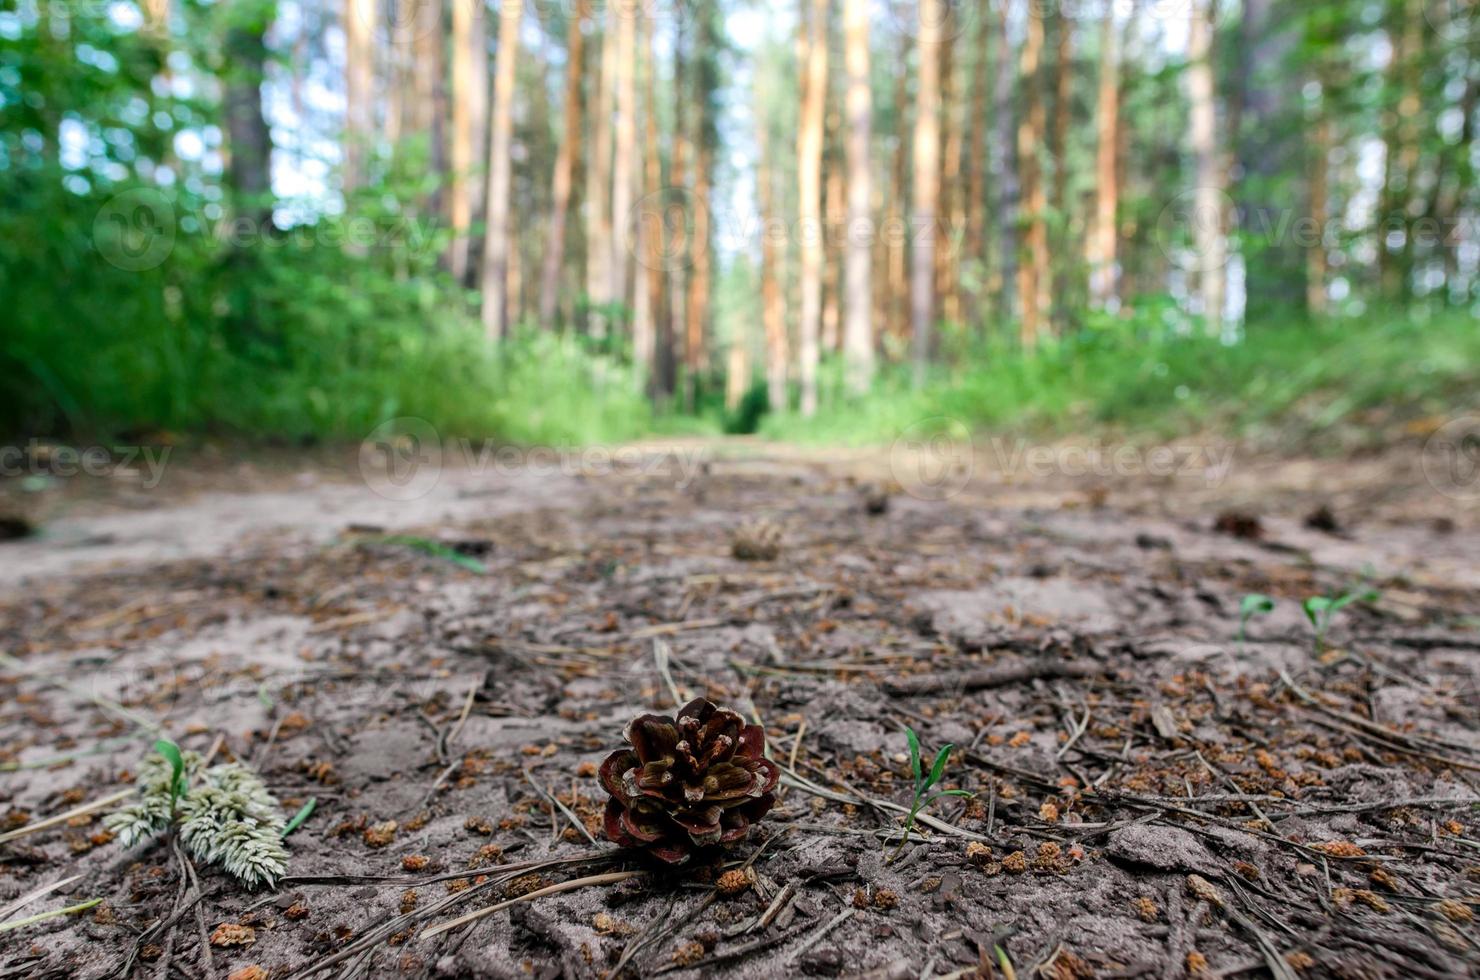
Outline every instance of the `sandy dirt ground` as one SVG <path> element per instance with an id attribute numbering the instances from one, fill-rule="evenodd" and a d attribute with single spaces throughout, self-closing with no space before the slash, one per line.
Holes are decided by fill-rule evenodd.
<path id="1" fill-rule="evenodd" d="M 434 483 L 377 477 L 360 456 L 266 454 L 246 461 L 183 452 L 148 490 L 134 471 L 78 480 L 0 481 L 0 512 L 23 513 L 39 533 L 0 546 L 0 926 L 99 897 L 92 909 L 0 932 L 0 978 L 141 976 L 754 977 L 1458 977 L 1480 972 L 1480 495 L 1433 479 L 1417 445 L 1347 460 L 1257 458 L 1223 446 L 1181 446 L 1169 461 L 1100 447 L 920 441 L 883 452 L 817 453 L 747 441 L 650 443 L 619 454 L 442 461 Z M 673 871 L 604 841 L 599 766 L 633 716 L 702 695 L 760 721 L 784 775 L 776 806 L 745 843 Z M 46 822 L 127 789 L 158 728 L 188 748 L 256 765 L 289 814 L 313 797 L 318 808 L 289 839 L 290 875 L 275 889 L 248 891 L 213 867 L 185 868 L 164 840 L 124 850 L 93 811 Z M 932 751 L 955 745 L 941 785 L 975 794 L 937 799 L 901 845 L 902 811 L 912 801 L 905 725 Z M 1301 600 L 1374 588 L 1379 597 L 1345 607 L 1318 641 Z M 1277 600 L 1239 639 L 1241 599 L 1254 592 Z M 736 535 L 777 538 L 775 557 L 735 558 Z M 459 916 L 497 906 L 487 916 L 426 936 Z"/>

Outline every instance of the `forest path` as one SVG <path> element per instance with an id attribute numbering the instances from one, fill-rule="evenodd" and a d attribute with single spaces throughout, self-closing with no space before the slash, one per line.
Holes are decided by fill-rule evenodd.
<path id="1" fill-rule="evenodd" d="M 273 897 L 245 892 L 215 870 L 203 871 L 202 926 L 236 922 L 256 931 L 251 946 L 214 949 L 217 973 L 254 964 L 285 975 L 345 954 L 378 974 L 518 975 L 522 962 L 557 963 L 576 977 L 611 968 L 629 947 L 634 972 L 746 976 L 952 973 L 1002 945 L 1024 976 L 1053 959 L 1061 976 L 1183 974 L 1195 951 L 1219 972 L 1258 968 L 1271 948 L 1357 975 L 1454 976 L 1480 967 L 1480 948 L 1465 915 L 1473 889 L 1480 756 L 1475 511 L 1427 481 L 1416 451 L 1343 462 L 1250 459 L 1189 445 L 1170 474 L 1147 455 L 1084 467 L 1084 447 L 971 446 L 925 439 L 889 451 L 817 452 L 742 440 L 647 443 L 624 452 L 446 462 L 426 485 L 404 468 L 390 485 L 351 459 L 179 467 L 152 495 L 64 486 L 39 539 L 1 544 L 0 647 L 16 658 L 0 674 L 0 819 L 17 829 L 123 788 L 150 740 L 111 706 L 148 716 L 186 746 L 254 761 L 289 810 L 316 796 L 318 812 L 291 840 L 294 874 Z M 701 693 L 763 719 L 775 754 L 798 774 L 763 827 L 752 889 L 711 905 L 700 887 L 658 878 L 552 896 L 481 921 L 476 935 L 416 939 L 422 927 L 483 902 L 472 879 L 511 897 L 574 875 L 557 860 L 623 861 L 570 824 L 600 833 L 601 794 L 591 774 L 632 716 Z M 185 897 L 165 848 L 123 850 L 86 817 L 0 844 L 0 905 L 71 874 L 84 876 L 53 898 L 105 898 L 107 911 L 0 935 L 0 974 L 96 977 L 136 953 L 150 973 L 205 960 L 194 923 L 146 933 Z M 946 780 L 979 795 L 933 808 L 948 823 L 886 865 L 881 840 L 896 820 L 879 802 L 906 802 L 903 723 L 928 746 L 959 745 Z M 1357 586 L 1367 575 L 1382 595 L 1341 612 L 1318 651 L 1299 601 Z M 780 529 L 775 560 L 741 561 L 731 553 L 736 530 L 759 519 Z M 1254 591 L 1279 600 L 1237 643 L 1241 597 Z"/>

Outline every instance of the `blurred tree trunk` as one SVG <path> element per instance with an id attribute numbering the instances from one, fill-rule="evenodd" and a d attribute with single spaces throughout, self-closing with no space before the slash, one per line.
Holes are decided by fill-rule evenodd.
<path id="1" fill-rule="evenodd" d="M 1115 22 L 1114 6 L 1107 4 L 1101 27 L 1100 71 L 1097 103 L 1096 194 L 1095 214 L 1087 239 L 1087 262 L 1090 278 L 1090 300 L 1093 307 L 1107 310 L 1116 298 L 1118 229 L 1117 224 L 1120 189 L 1117 159 L 1120 140 L 1120 104 L 1119 31 Z"/>
<path id="2" fill-rule="evenodd" d="M 510 291 L 511 241 L 509 224 L 509 209 L 512 174 L 512 115 L 522 3 L 505 3 L 500 5 L 496 71 L 488 155 L 489 187 L 486 209 L 482 280 L 482 321 L 486 336 L 496 342 L 502 340 L 507 332 Z"/>
<path id="3" fill-rule="evenodd" d="M 1068 300 L 1074 251 L 1070 246 L 1072 231 L 1071 209 L 1068 193 L 1068 136 L 1072 113 L 1073 21 L 1068 14 L 1057 17 L 1057 40 L 1055 64 L 1055 113 L 1049 155 L 1053 162 L 1054 174 L 1051 206 L 1053 215 L 1053 253 L 1059 258 L 1050 271 L 1052 290 L 1047 309 L 1056 332 L 1061 334 L 1067 326 L 1065 321 L 1071 307 Z"/>
<path id="4" fill-rule="evenodd" d="M 1187 81 L 1190 106 L 1190 144 L 1196 163 L 1196 183 L 1192 216 L 1195 252 L 1197 256 L 1199 292 L 1207 334 L 1217 337 L 1223 333 L 1226 292 L 1225 186 L 1226 174 L 1217 138 L 1214 70 L 1212 57 L 1214 8 L 1210 0 L 1200 0 L 1191 5 L 1189 32 Z"/>
<path id="5" fill-rule="evenodd" d="M 870 83 L 869 18 L 867 0 L 845 0 L 844 18 L 846 67 L 848 82 L 846 101 L 847 129 L 848 208 L 846 233 L 842 236 L 846 253 L 844 346 L 846 379 L 849 390 L 860 397 L 869 391 L 874 367 L 874 335 L 871 320 L 871 266 L 874 223 L 872 219 L 871 148 L 872 101 Z"/>
<path id="6" fill-rule="evenodd" d="M 1314 123 L 1314 135 L 1310 151 L 1310 209 L 1312 222 L 1314 226 L 1313 239 L 1306 250 L 1307 308 L 1311 314 L 1319 316 L 1327 312 L 1327 291 L 1328 257 L 1324 233 L 1330 217 L 1329 194 L 1329 178 L 1330 156 L 1333 144 L 1333 123 L 1328 109 L 1329 87 L 1323 83 L 1321 100 L 1316 109 L 1317 117 Z"/>
<path id="7" fill-rule="evenodd" d="M 665 369 L 656 363 L 660 351 L 666 351 L 670 362 L 673 344 L 672 323 L 666 312 L 665 267 L 667 259 L 665 234 L 666 200 L 662 178 L 656 96 L 657 57 L 653 41 L 653 16 L 647 13 L 642 19 L 643 107 L 644 206 L 639 209 L 637 230 L 645 280 L 637 289 L 646 295 L 647 315 L 651 324 L 645 332 L 649 339 L 648 350 L 639 350 L 634 354 L 640 376 L 649 379 L 648 388 L 656 397 L 660 390 L 657 379 Z"/>
<path id="8" fill-rule="evenodd" d="M 692 274 L 688 283 L 685 355 L 687 374 L 684 390 L 685 406 L 692 411 L 697 405 L 701 382 L 709 367 L 707 338 L 712 284 L 712 238 L 711 219 L 714 155 L 719 144 L 715 104 L 720 83 L 718 61 L 721 42 L 720 12 L 716 0 L 701 0 L 696 7 L 696 24 L 693 102 L 697 110 L 693 117 L 694 185 L 692 215 Z"/>
<path id="9" fill-rule="evenodd" d="M 671 399 L 677 392 L 680 357 L 679 345 L 687 342 L 688 275 L 692 258 L 692 218 L 698 202 L 687 195 L 689 158 L 691 151 L 691 60 L 687 56 L 690 40 L 689 17 L 679 17 L 675 26 L 672 95 L 673 131 L 668 182 L 680 202 L 676 209 L 664 208 L 664 232 L 678 244 L 671 246 L 676 253 L 668 271 L 668 323 L 665 327 L 670 338 L 668 349 L 659 357 L 666 357 L 666 363 L 659 372 L 659 394 Z M 679 225 L 675 227 L 669 225 L 669 214 L 677 214 Z"/>
<path id="10" fill-rule="evenodd" d="M 1024 227 L 1026 254 L 1019 265 L 1017 282 L 1021 313 L 1021 341 L 1024 348 L 1033 349 L 1046 329 L 1048 278 L 1048 244 L 1045 212 L 1047 205 L 1041 162 L 1041 156 L 1046 124 L 1046 112 L 1041 90 L 1041 60 L 1044 43 L 1043 15 L 1030 5 L 1027 21 L 1027 36 L 1021 53 L 1020 70 L 1025 91 L 1025 110 L 1018 129 L 1018 166 L 1021 184 L 1021 221 Z"/>
<path id="11" fill-rule="evenodd" d="M 800 410 L 804 418 L 815 415 L 818 405 L 817 375 L 822 307 L 822 283 L 824 256 L 821 222 L 821 173 L 828 51 L 826 32 L 828 0 L 808 0 L 808 12 L 799 29 L 805 32 L 799 66 L 802 76 L 801 116 L 798 133 L 798 176 L 801 247 L 801 317 L 799 335 L 799 377 L 801 385 Z"/>
<path id="12" fill-rule="evenodd" d="M 761 239 L 761 279 L 762 309 L 766 346 L 766 373 L 769 408 L 774 413 L 784 413 L 788 407 L 787 379 L 789 358 L 783 297 L 779 281 L 777 237 L 772 231 L 776 215 L 773 198 L 774 169 L 770 154 L 769 126 L 762 111 L 758 111 L 757 154 L 757 199 L 762 230 Z"/>
<path id="13" fill-rule="evenodd" d="M 414 29 L 413 62 L 414 95 L 417 123 L 414 132 L 425 137 L 427 149 L 427 168 L 438 180 L 430 202 L 431 213 L 444 215 L 448 212 L 442 183 L 447 171 L 446 141 L 447 97 L 444 68 L 445 58 L 445 37 L 441 3 L 422 1 L 415 5 L 416 24 Z"/>
<path id="14" fill-rule="evenodd" d="M 612 223 L 609 297 L 612 303 L 626 308 L 630 302 L 633 192 L 636 176 L 637 134 L 636 105 L 636 34 L 638 5 L 613 4 L 609 9 L 617 21 L 616 143 L 612 173 Z"/>
<path id="15" fill-rule="evenodd" d="M 987 204 L 987 174 L 989 169 L 991 144 L 988 100 L 992 84 L 991 28 L 993 20 L 990 9 L 983 9 L 978 14 L 974 44 L 977 60 L 970 75 L 970 103 L 968 131 L 966 135 L 967 187 L 965 198 L 965 227 L 962 260 L 957 268 L 970 268 L 969 292 L 973 301 L 972 319 L 979 321 L 982 311 L 984 276 L 988 265 L 987 222 L 989 210 Z"/>
<path id="16" fill-rule="evenodd" d="M 227 62 L 224 97 L 228 154 L 227 179 L 236 216 L 249 220 L 258 235 L 270 227 L 272 220 L 271 164 L 272 143 L 270 130 L 264 114 L 262 89 L 268 53 L 265 41 L 266 33 L 275 15 L 275 4 L 269 0 L 252 0 L 234 5 L 229 11 L 223 47 Z"/>
<path id="17" fill-rule="evenodd" d="M 841 116 L 835 99 L 827 112 L 825 167 L 823 241 L 825 254 L 821 350 L 833 354 L 841 349 L 841 274 L 844 255 L 842 232 L 846 219 L 846 201 Z"/>
<path id="18" fill-rule="evenodd" d="M 908 306 L 909 288 L 907 267 L 908 247 L 911 238 L 905 206 L 908 168 L 911 145 L 907 139 L 909 55 L 907 41 L 902 39 L 894 92 L 895 149 L 892 166 L 886 241 L 887 253 L 886 284 L 887 314 L 885 330 L 902 347 L 908 342 L 910 327 Z"/>
<path id="19" fill-rule="evenodd" d="M 1393 123 L 1389 130 L 1384 199 L 1384 219 L 1402 232 L 1402 247 L 1395 255 L 1388 246 L 1379 249 L 1382 272 L 1381 280 L 1384 293 L 1390 300 L 1401 302 L 1411 299 L 1414 262 L 1415 215 L 1413 209 L 1419 169 L 1419 128 L 1423 110 L 1420 85 L 1424 56 L 1425 19 L 1424 0 L 1401 0 L 1399 10 L 1400 24 L 1391 67 L 1391 83 L 1399 95 Z"/>
<path id="20" fill-rule="evenodd" d="M 944 117 L 940 158 L 939 207 L 936 219 L 935 262 L 935 295 L 939 302 L 941 318 L 950 324 L 959 322 L 958 296 L 954 284 L 959 282 L 959 255 L 952 249 L 958 229 L 956 208 L 961 196 L 959 186 L 962 138 L 961 133 L 962 120 L 958 107 L 957 65 L 955 57 L 955 42 L 953 34 L 945 33 L 940 37 L 939 52 L 941 95 L 941 112 Z"/>
<path id="21" fill-rule="evenodd" d="M 912 243 L 911 317 L 913 349 L 913 379 L 917 387 L 923 385 L 930 355 L 935 307 L 935 256 L 937 232 L 936 226 L 940 171 L 940 31 L 942 11 L 942 0 L 919 0 L 919 80 L 915 102 L 916 114 L 913 139 L 913 194 L 910 227 Z"/>
<path id="22" fill-rule="evenodd" d="M 477 81 L 474 65 L 476 49 L 481 46 L 475 32 L 481 29 L 485 22 L 474 17 L 476 4 L 455 0 L 452 4 L 451 71 L 451 96 L 452 130 L 450 143 L 448 209 L 453 237 L 449 247 L 448 266 L 453 278 L 461 284 L 467 277 L 470 248 L 469 231 L 472 219 L 475 148 L 474 89 Z"/>
<path id="23" fill-rule="evenodd" d="M 343 9 L 343 26 L 346 48 L 345 80 L 346 86 L 346 115 L 345 119 L 343 189 L 347 196 L 366 185 L 368 178 L 368 161 L 373 144 L 374 118 L 374 39 L 376 8 L 375 0 L 346 0 Z"/>
<path id="24" fill-rule="evenodd" d="M 582 137 L 582 100 L 581 85 L 583 70 L 584 42 L 582 5 L 578 5 L 569 15 L 567 34 L 565 85 L 563 107 L 564 134 L 557 152 L 552 180 L 552 209 L 542 261 L 539 314 L 541 327 L 548 330 L 555 328 L 561 273 L 565 252 L 565 235 L 576 152 Z"/>
<path id="25" fill-rule="evenodd" d="M 598 339 L 606 337 L 608 308 L 612 278 L 611 213 L 610 203 L 611 179 L 611 124 L 617 72 L 617 44 L 613 28 L 617 14 L 614 7 L 608 5 L 602 34 L 599 78 L 591 99 L 593 121 L 588 149 L 585 204 L 587 231 L 587 290 L 589 335 Z"/>
<path id="26" fill-rule="evenodd" d="M 999 242 L 997 260 L 987 276 L 987 290 L 993 312 L 1006 319 L 1012 315 L 1014 286 L 1019 264 L 1018 223 L 1019 168 L 1014 151 L 1014 98 L 1015 68 L 1009 31 L 1008 6 L 1002 5 L 998 15 L 998 55 L 993 97 L 993 110 L 996 121 L 994 152 L 998 175 L 995 202 L 998 225 L 997 233 Z"/>

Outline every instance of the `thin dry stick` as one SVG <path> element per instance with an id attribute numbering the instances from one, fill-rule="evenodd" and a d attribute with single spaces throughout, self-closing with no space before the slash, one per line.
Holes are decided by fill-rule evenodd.
<path id="1" fill-rule="evenodd" d="M 676 707 L 681 707 L 686 703 L 683 698 L 672 676 L 669 664 L 671 650 L 663 640 L 654 638 L 653 653 L 657 669 L 673 697 Z"/>
<path id="2" fill-rule="evenodd" d="M 575 829 L 585 836 L 590 843 L 599 846 L 597 841 L 577 815 L 556 798 L 554 794 L 546 790 L 534 777 L 531 770 L 525 769 L 524 773 L 525 777 L 537 791 L 566 817 Z"/>
<path id="3" fill-rule="evenodd" d="M 519 903 L 532 901 L 545 896 L 575 890 L 583 887 L 616 883 L 645 875 L 646 871 L 625 871 L 593 875 L 557 884 L 465 914 L 453 920 L 429 927 L 420 934 L 420 940 L 429 939 Z"/>
<path id="4" fill-rule="evenodd" d="M 22 896 L 0 908 L 0 921 L 7 919 L 16 912 L 32 902 L 82 877 L 81 873 L 34 889 Z"/>
<path id="5" fill-rule="evenodd" d="M 134 789 L 125 789 L 97 800 L 79 806 L 46 819 L 0 835 L 0 843 L 5 843 L 68 821 L 72 818 L 90 813 L 121 801 L 134 793 Z"/>

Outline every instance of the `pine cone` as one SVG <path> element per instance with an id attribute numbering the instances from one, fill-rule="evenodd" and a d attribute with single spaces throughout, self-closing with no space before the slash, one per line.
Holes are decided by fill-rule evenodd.
<path id="1" fill-rule="evenodd" d="M 772 808 L 780 769 L 764 757 L 765 735 L 760 725 L 746 725 L 741 715 L 700 698 L 682 708 L 675 719 L 648 713 L 627 724 L 623 738 L 633 747 L 617 750 L 601 765 L 600 780 L 611 796 L 605 811 L 604 827 L 607 837 L 618 845 L 643 849 L 670 865 L 685 863 L 699 847 L 737 842 Z"/>

